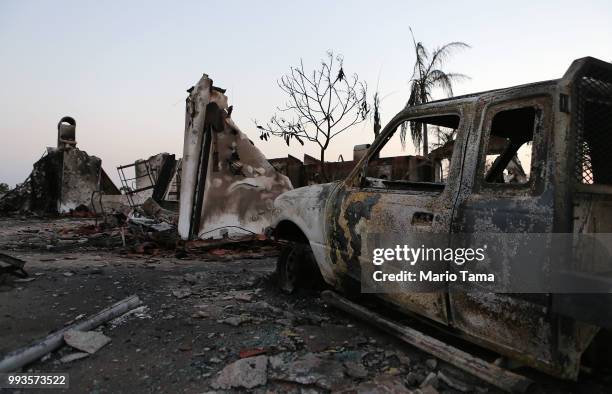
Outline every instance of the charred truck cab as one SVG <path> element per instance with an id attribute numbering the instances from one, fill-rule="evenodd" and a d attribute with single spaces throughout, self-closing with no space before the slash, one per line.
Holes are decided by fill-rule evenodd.
<path id="1" fill-rule="evenodd" d="M 561 79 L 461 96 L 404 109 L 392 119 L 344 181 L 300 188 L 284 193 L 276 199 L 272 230 L 276 237 L 293 241 L 294 249 L 284 252 L 279 261 L 279 271 L 288 291 L 297 283 L 310 256 L 327 284 L 341 291 L 360 283 L 362 272 L 370 262 L 372 238 L 390 236 L 410 245 L 424 234 L 438 234 L 533 233 L 612 233 L 612 64 L 592 58 L 575 60 Z M 555 376 L 576 380 L 583 354 L 598 332 L 612 327 L 612 304 L 610 294 L 500 293 L 481 288 L 452 289 L 453 283 L 446 283 L 447 291 L 382 293 L 377 295 L 403 311 L 420 316 L 468 340 Z M 438 147 L 427 155 L 430 162 L 419 180 L 394 173 L 385 179 L 371 178 L 368 163 L 387 149 L 394 149 L 393 138 L 400 134 L 402 127 L 427 127 L 441 136 Z M 577 274 L 570 269 L 563 270 L 566 279 L 612 289 L 611 260 L 608 266 L 592 267 Z M 512 253 L 500 247 L 496 254 Z"/>

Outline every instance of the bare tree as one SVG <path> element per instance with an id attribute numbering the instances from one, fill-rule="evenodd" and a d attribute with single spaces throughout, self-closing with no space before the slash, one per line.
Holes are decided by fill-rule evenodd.
<path id="1" fill-rule="evenodd" d="M 282 137 L 288 146 L 293 139 L 303 145 L 305 140 L 317 144 L 320 150 L 320 156 L 322 176 L 326 179 L 324 167 L 325 153 L 332 139 L 341 133 L 348 130 L 353 126 L 366 120 L 369 110 L 366 98 L 367 90 L 367 84 L 359 80 L 357 73 L 347 77 L 343 68 L 343 58 L 329 51 L 326 58 L 321 61 L 321 66 L 310 73 L 305 72 L 303 60 L 298 67 L 292 67 L 289 73 L 283 76 L 278 82 L 279 87 L 288 95 L 288 100 L 284 107 L 279 107 L 280 114 L 275 114 L 266 125 L 255 123 L 260 132 L 260 139 L 267 141 L 271 136 Z"/>
<path id="2" fill-rule="evenodd" d="M 416 58 L 410 83 L 410 96 L 406 106 L 416 106 L 431 101 L 432 97 L 432 89 L 440 87 L 449 97 L 453 95 L 452 85 L 455 81 L 468 78 L 466 75 L 455 73 L 446 72 L 442 70 L 445 62 L 448 58 L 453 50 L 467 48 L 471 47 L 463 42 L 452 42 L 437 48 L 431 53 L 426 49 L 422 42 L 416 42 L 412 33 L 412 29 L 410 29 L 412 36 Z M 410 122 L 411 139 L 419 151 L 422 142 L 422 147 L 423 155 L 428 155 L 428 141 L 427 124 L 416 122 Z M 404 123 L 401 128 L 400 135 L 401 145 L 405 145 L 408 124 Z"/>

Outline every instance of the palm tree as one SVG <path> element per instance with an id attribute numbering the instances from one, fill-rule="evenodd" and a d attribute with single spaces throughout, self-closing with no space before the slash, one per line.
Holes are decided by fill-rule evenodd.
<path id="1" fill-rule="evenodd" d="M 422 42 L 417 43 L 410 28 L 412 36 L 416 57 L 413 73 L 410 82 L 410 96 L 406 106 L 413 106 L 425 103 L 431 101 L 432 97 L 432 90 L 435 88 L 441 88 L 449 97 L 453 95 L 452 85 L 454 81 L 470 78 L 463 74 L 446 72 L 442 70 L 443 66 L 453 50 L 458 49 L 470 48 L 469 45 L 463 42 L 452 42 L 444 45 L 436 49 L 431 53 L 426 49 Z M 422 143 L 423 155 L 427 156 L 428 152 L 427 124 L 415 122 L 410 122 L 410 130 L 412 140 L 418 151 Z M 403 147 L 405 144 L 408 124 L 404 123 L 401 127 L 400 138 Z"/>
<path id="2" fill-rule="evenodd" d="M 379 92 L 377 91 L 374 96 L 373 101 L 373 124 L 374 138 L 378 137 L 379 134 L 381 129 L 380 105 L 380 101 Z"/>

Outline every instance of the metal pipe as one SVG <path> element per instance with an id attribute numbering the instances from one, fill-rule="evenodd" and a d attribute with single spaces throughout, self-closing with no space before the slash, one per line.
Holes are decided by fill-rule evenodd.
<path id="1" fill-rule="evenodd" d="M 90 318 L 61 329 L 49 335 L 43 339 L 28 346 L 14 351 L 6 355 L 0 362 L 0 372 L 9 372 L 14 371 L 38 359 L 62 346 L 64 341 L 63 334 L 69 330 L 88 331 L 106 322 L 122 315 L 135 308 L 141 303 L 138 296 L 133 295 L 99 312 Z"/>

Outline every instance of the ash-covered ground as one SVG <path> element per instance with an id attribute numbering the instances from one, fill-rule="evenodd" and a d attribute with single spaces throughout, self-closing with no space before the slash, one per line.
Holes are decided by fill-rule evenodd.
<path id="1" fill-rule="evenodd" d="M 275 288 L 273 276 L 276 261 L 273 248 L 267 246 L 264 251 L 216 248 L 200 253 L 180 253 L 152 248 L 125 248 L 113 241 L 118 234 L 75 231 L 92 227 L 93 219 L 0 219 L 0 251 L 26 261 L 27 279 L 4 276 L 0 288 L 0 356 L 28 344 L 133 294 L 140 296 L 143 304 L 131 313 L 101 326 L 97 330 L 112 339 L 109 344 L 83 358 L 70 361 L 79 351 L 67 345 L 24 368 L 23 372 L 66 372 L 70 374 L 70 388 L 62 391 L 75 393 L 208 392 L 307 393 L 330 392 L 395 393 L 420 391 L 424 393 L 447 392 L 496 393 L 497 389 L 350 316 L 324 305 L 317 291 L 303 291 L 288 296 Z M 609 392 L 610 379 L 586 377 L 578 383 L 561 382 L 527 370 L 536 381 L 535 392 Z"/>

